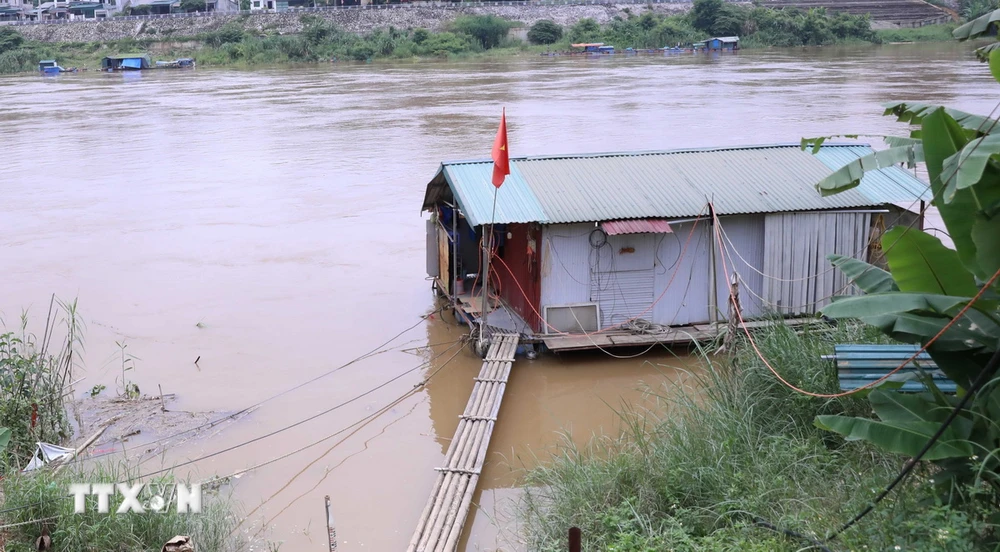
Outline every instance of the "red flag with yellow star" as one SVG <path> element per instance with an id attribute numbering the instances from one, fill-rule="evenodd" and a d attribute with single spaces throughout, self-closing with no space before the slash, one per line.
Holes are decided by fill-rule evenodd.
<path id="1" fill-rule="evenodd" d="M 510 174 L 509 157 L 507 135 L 505 117 L 505 107 L 502 113 L 501 122 L 495 140 L 492 151 L 492 158 L 494 162 L 492 181 L 493 185 L 498 188 L 503 184 L 506 175 Z"/>

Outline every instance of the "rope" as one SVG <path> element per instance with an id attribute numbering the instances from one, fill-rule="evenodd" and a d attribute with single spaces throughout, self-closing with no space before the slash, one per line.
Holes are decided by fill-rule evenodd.
<path id="1" fill-rule="evenodd" d="M 380 389 L 425 366 L 435 359 L 431 359 L 405 371 L 362 393 L 318 413 L 268 433 L 206 455 L 182 462 L 171 467 L 158 470 L 142 475 L 140 479 L 170 471 L 176 468 L 195 463 L 245 446 L 283 432 L 318 418 L 354 402 Z M 444 352 L 450 351 L 453 346 Z"/>
<path id="2" fill-rule="evenodd" d="M 757 356 L 782 384 L 801 394 L 819 398 L 837 398 L 855 394 L 863 390 L 872 388 L 880 384 L 901 370 L 908 364 L 913 361 L 955 324 L 986 292 L 990 287 L 1000 276 L 1000 269 L 998 269 L 973 298 L 934 336 L 910 357 L 884 376 L 865 385 L 845 392 L 831 394 L 815 393 L 798 388 L 783 378 L 763 355 L 753 338 L 739 309 L 734 309 L 740 321 L 741 326 Z M 727 281 L 729 281 L 729 274 L 727 264 L 723 261 L 722 265 Z M 720 240 L 720 250 L 722 245 Z"/>
<path id="3" fill-rule="evenodd" d="M 395 335 L 370 351 L 320 375 L 242 409 L 236 412 L 188 429 L 130 448 L 123 448 L 122 454 L 140 448 L 147 448 L 151 445 L 161 443 L 176 437 L 214 426 L 222 422 L 232 419 L 248 412 L 266 403 L 285 395 L 368 358 L 387 352 L 393 349 L 384 349 L 384 347 L 415 328 L 428 319 L 430 315 L 424 315 L 414 324 Z M 117 450 L 84 457 L 77 457 L 81 460 L 92 460 L 119 453 Z M 115 440 L 109 440 L 93 446 L 98 447 L 115 442 Z"/>
<path id="4" fill-rule="evenodd" d="M 591 336 L 607 332 L 611 330 L 620 328 L 622 324 L 625 324 L 637 320 L 652 310 L 655 306 L 666 294 L 674 280 L 678 271 L 675 270 L 662 292 L 648 307 L 636 316 L 629 319 L 621 323 L 604 328 L 591 332 L 585 332 L 581 334 L 571 334 L 560 330 L 550 325 L 536 308 L 511 270 L 500 257 L 496 258 L 509 274 L 524 298 L 526 302 L 536 316 L 551 330 L 557 335 Z M 702 211 L 696 218 L 679 257 L 678 262 L 683 258 L 685 254 L 699 222 L 703 217 L 704 207 Z"/>
<path id="5" fill-rule="evenodd" d="M 171 467 L 158 470 L 141 475 L 137 479 L 141 480 L 151 476 L 166 472 L 179 467 L 195 463 L 239 448 L 282 432 L 312 420 L 349 404 L 384 387 L 408 374 L 428 365 L 461 344 L 462 340 L 458 340 L 450 347 L 440 354 L 408 370 L 365 392 L 324 411 L 264 435 L 237 444 L 222 450 L 207 454 L 175 465 Z M 344 432 L 370 418 L 377 416 L 381 412 L 377 412 L 328 436 L 296 450 L 252 467 L 238 471 L 227 477 L 232 477 L 273 463 L 303 451 Z M 424 385 L 455 357 L 463 349 L 459 348 L 446 362 L 426 378 L 414 386 L 406 395 L 413 393 L 418 388 Z M 11 512 L 45 504 L 44 500 L 32 503 L 0 510 L 0 514 Z M 218 477 L 205 482 L 209 483 L 225 479 L 225 477 Z M 73 497 L 66 495 L 65 500 Z"/>

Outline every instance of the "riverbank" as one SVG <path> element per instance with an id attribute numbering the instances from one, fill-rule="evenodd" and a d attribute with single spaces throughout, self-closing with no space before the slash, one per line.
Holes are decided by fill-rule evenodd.
<path id="1" fill-rule="evenodd" d="M 251 66 L 267 64 L 419 59 L 530 55 L 571 50 L 571 43 L 599 41 L 622 48 L 652 48 L 696 42 L 710 35 L 737 34 L 745 26 L 757 30 L 742 37 L 741 48 L 815 46 L 850 43 L 879 43 L 905 36 L 913 40 L 938 40 L 950 33 L 950 26 L 936 26 L 913 30 L 873 31 L 868 17 L 750 7 L 710 0 L 698 0 L 692 13 L 665 13 L 663 5 L 623 7 L 621 13 L 605 23 L 586 17 L 567 27 L 553 20 L 541 20 L 525 30 L 525 23 L 490 15 L 461 15 L 440 29 L 389 27 L 359 33 L 315 15 L 300 15 L 291 34 L 276 28 L 248 30 L 245 22 L 233 22 L 190 36 L 127 38 L 96 42 L 43 42 L 21 34 L 27 28 L 0 28 L 0 74 L 35 70 L 38 59 L 57 59 L 63 67 L 98 68 L 102 57 L 136 50 L 150 52 L 156 59 L 196 58 L 200 66 Z"/>
<path id="2" fill-rule="evenodd" d="M 866 415 L 870 407 L 864 398 L 821 399 L 799 394 L 778 382 L 743 338 L 731 359 L 705 359 L 706 371 L 695 387 L 672 386 L 655 391 L 661 402 L 653 411 L 622 411 L 623 436 L 596 442 L 588 449 L 569 448 L 551 464 L 530 472 L 522 513 L 530 550 L 560 550 L 568 527 L 581 527 L 586 549 L 629 550 L 796 551 L 814 544 L 867 506 L 876 494 L 894 478 L 905 459 L 858 441 L 846 441 L 813 425 L 817 414 Z M 835 544 L 843 550 L 968 550 L 990 534 L 989 510 L 974 502 L 963 507 L 931 506 L 936 498 L 922 482 L 932 476 L 932 468 L 921 468 L 921 472 L 890 495 L 860 524 L 840 536 Z M 833 344 L 886 342 L 876 329 L 851 323 L 816 331 L 797 332 L 781 324 L 762 331 L 755 338 L 762 354 L 793 384 L 816 393 L 838 393 L 836 370 L 821 355 L 833 353 Z"/>
<path id="3" fill-rule="evenodd" d="M 82 326 L 74 303 L 53 303 L 41 340 L 29 331 L 27 316 L 16 329 L 0 325 L 0 499 L 0 550 L 59 550 L 70 552 L 131 549 L 158 550 L 175 536 L 190 536 L 197 550 L 208 552 L 246 552 L 266 544 L 258 537 L 249 538 L 237 530 L 243 522 L 239 504 L 219 490 L 228 481 L 225 477 L 200 487 L 200 515 L 191 515 L 179 510 L 176 496 L 167 490 L 182 482 L 189 489 L 192 482 L 176 479 L 170 470 L 155 470 L 148 461 L 169 446 L 176 446 L 196 434 L 193 430 L 207 428 L 208 413 L 169 411 L 163 397 L 143 397 L 127 375 L 134 367 L 133 358 L 121 348 L 122 387 L 105 392 L 105 385 L 95 385 L 86 398 L 74 400 L 73 380 L 81 372 L 75 362 L 83 346 Z M 85 512 L 78 512 L 67 494 L 73 484 L 133 484 L 140 481 L 144 484 L 138 496 L 139 509 L 121 515 L 98 511 L 96 498 L 88 499 Z M 56 458 L 46 459 L 46 464 L 24 472 L 36 453 L 37 442 L 79 450 L 79 456 L 60 467 Z M 124 500 L 119 493 L 109 500 L 112 513 Z M 161 440 L 132 445 L 129 438 L 141 440 L 154 435 Z M 51 540 L 48 549 L 36 543 L 44 536 Z M 117 455 L 128 441 L 129 455 Z M 171 502 L 156 506 L 156 496 Z M 157 513 L 139 511 L 151 508 Z"/>

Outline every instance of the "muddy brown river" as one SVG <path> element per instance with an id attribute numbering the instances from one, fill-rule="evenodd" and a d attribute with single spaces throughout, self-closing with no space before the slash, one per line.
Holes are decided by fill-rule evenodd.
<path id="1" fill-rule="evenodd" d="M 489 61 L 304 66 L 239 70 L 154 71 L 139 75 L 85 73 L 46 78 L 30 75 L 0 78 L 0 146 L 0 312 L 11 327 L 23 309 L 40 321 L 51 294 L 78 301 L 87 330 L 77 395 L 100 382 L 113 394 L 121 370 L 119 342 L 138 360 L 129 376 L 146 394 L 175 393 L 174 410 L 232 412 L 318 376 L 376 347 L 436 308 L 425 272 L 422 193 L 441 160 L 488 157 L 502 106 L 506 106 L 512 155 L 780 143 L 832 133 L 901 133 L 903 126 L 881 115 L 880 102 L 909 99 L 938 102 L 986 114 L 1000 90 L 964 43 L 742 52 L 738 55 L 588 59 L 530 58 Z M 462 330 L 437 316 L 393 341 L 394 350 L 369 358 L 264 404 L 248 417 L 186 442 L 143 464 L 144 471 L 199 457 L 272 432 L 350 399 L 442 353 L 429 364 L 335 411 L 257 442 L 181 468 L 195 479 L 227 474 L 267 461 L 344 429 L 393 401 L 440 368 L 428 385 L 365 425 L 241 476 L 231 488 L 248 513 L 250 533 L 264 526 L 285 551 L 325 550 L 324 495 L 331 495 L 341 550 L 401 550 L 409 540 L 481 363 L 466 350 L 444 366 Z M 517 361 L 462 545 L 469 550 L 518 550 L 518 522 L 510 516 L 522 470 L 558 452 L 565 436 L 577 444 L 618 430 L 614 409 L 624 401 L 642 401 L 644 388 L 676 380 L 696 363 L 663 351 L 628 361 L 591 353 Z"/>

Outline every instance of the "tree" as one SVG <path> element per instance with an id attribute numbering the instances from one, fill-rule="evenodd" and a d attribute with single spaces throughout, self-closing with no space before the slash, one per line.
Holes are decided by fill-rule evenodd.
<path id="1" fill-rule="evenodd" d="M 834 194 L 857 186 L 864 172 L 900 163 L 925 163 L 935 206 L 939 210 L 955 248 L 946 248 L 938 238 L 915 229 L 896 227 L 885 234 L 881 243 L 890 271 L 885 271 L 856 259 L 830 258 L 866 295 L 839 298 L 821 311 L 832 319 L 856 318 L 877 327 L 896 340 L 924 345 L 937 366 L 961 388 L 967 402 L 923 459 L 934 462 L 938 470 L 929 481 L 946 501 L 957 502 L 984 494 L 994 505 L 1000 497 L 1000 387 L 995 368 L 1000 332 L 1000 129 L 997 120 L 936 105 L 899 102 L 886 105 L 886 113 L 914 126 L 909 137 L 885 137 L 890 148 L 851 162 L 816 185 L 823 195 Z M 887 450 L 913 457 L 925 447 L 959 403 L 941 393 L 928 378 L 929 392 L 917 395 L 894 392 L 893 383 L 870 392 L 869 401 L 878 419 L 819 415 L 815 424 L 851 439 L 863 439 Z M 990 21 L 1000 20 L 1000 10 L 986 16 L 954 31 L 956 38 L 971 38 L 988 31 Z M 1000 51 L 994 43 L 986 53 L 994 76 L 1000 81 Z M 816 151 L 825 138 L 803 140 L 803 148 L 812 143 Z"/>
<path id="2" fill-rule="evenodd" d="M 714 33 L 713 29 L 716 21 L 723 8 L 724 0 L 695 0 L 690 14 L 692 26 L 701 31 L 708 33 Z"/>
<path id="3" fill-rule="evenodd" d="M 491 15 L 483 16 L 463 16 L 456 19 L 452 24 L 452 29 L 456 32 L 466 34 L 476 39 L 484 49 L 489 49 L 498 45 L 506 36 L 511 26 L 510 21 Z"/>
<path id="4" fill-rule="evenodd" d="M 205 11 L 206 7 L 204 0 L 181 0 L 180 5 L 180 9 L 184 12 L 190 13 L 193 12 L 200 12 Z"/>
<path id="5" fill-rule="evenodd" d="M 585 18 L 580 20 L 569 29 L 569 39 L 574 42 L 589 42 L 599 39 L 601 31 L 600 26 L 594 19 L 589 18 Z"/>
<path id="6" fill-rule="evenodd" d="M 561 26 L 550 20 L 540 20 L 532 25 L 527 33 L 527 37 L 529 41 L 535 44 L 553 44 L 562 38 L 563 34 L 563 30 Z"/>
<path id="7" fill-rule="evenodd" d="M 0 27 L 0 53 L 15 50 L 21 47 L 24 43 L 24 39 L 22 35 L 14 29 L 10 27 Z"/>

